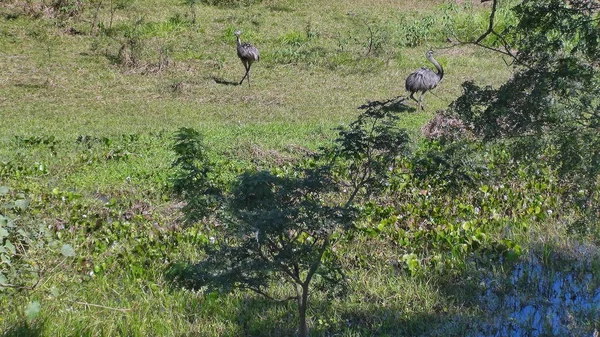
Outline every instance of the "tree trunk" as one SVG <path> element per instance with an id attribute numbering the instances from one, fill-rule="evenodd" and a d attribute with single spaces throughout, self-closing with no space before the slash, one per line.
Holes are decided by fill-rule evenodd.
<path id="1" fill-rule="evenodd" d="M 298 298 L 299 322 L 299 337 L 308 337 L 308 328 L 306 322 L 306 314 L 308 298 L 308 285 L 302 285 L 302 292 L 301 297 Z"/>

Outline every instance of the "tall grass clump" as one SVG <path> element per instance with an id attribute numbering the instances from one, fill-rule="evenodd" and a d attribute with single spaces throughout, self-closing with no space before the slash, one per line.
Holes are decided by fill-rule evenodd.
<path id="1" fill-rule="evenodd" d="M 163 22 L 146 22 L 141 17 L 129 23 L 120 23 L 110 30 L 105 30 L 94 39 L 90 47 L 93 52 L 102 54 L 115 64 L 121 66 L 127 72 L 133 72 L 145 74 L 161 72 L 174 62 L 171 57 L 173 46 L 169 41 L 174 36 L 186 29 L 189 24 L 180 17 L 176 15 Z"/>
<path id="2" fill-rule="evenodd" d="M 407 16 L 400 16 L 392 26 L 394 31 L 394 36 L 398 36 L 396 43 L 400 46 L 405 47 L 414 47 L 434 42 L 437 43 L 444 43 L 449 40 L 474 41 L 486 30 L 489 22 L 489 11 L 478 8 L 467 2 L 461 5 L 451 1 L 442 4 L 437 8 L 435 13 L 424 16 L 417 14 L 409 19 Z M 512 10 L 514 3 L 511 2 L 507 3 L 502 3 L 498 8 L 496 12 L 495 29 L 501 33 L 508 27 L 516 23 L 517 19 Z"/>
<path id="3" fill-rule="evenodd" d="M 291 30 L 280 35 L 271 46 L 271 50 L 265 52 L 265 59 L 268 59 L 277 64 L 291 64 L 311 66 L 319 64 L 327 52 L 327 49 L 320 44 L 324 41 L 319 39 L 318 35 L 308 27 L 305 31 L 297 30 Z"/>

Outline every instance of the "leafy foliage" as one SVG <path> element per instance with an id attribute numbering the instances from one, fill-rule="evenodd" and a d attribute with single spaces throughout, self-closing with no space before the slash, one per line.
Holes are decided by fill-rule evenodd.
<path id="1" fill-rule="evenodd" d="M 392 190 L 397 201 L 393 207 L 372 206 L 368 208 L 368 221 L 377 224 L 377 234 L 387 236 L 397 243 L 403 253 L 399 261 L 413 276 L 428 273 L 453 274 L 465 269 L 469 261 L 481 257 L 492 260 L 499 255 L 511 261 L 521 254 L 522 235 L 537 223 L 555 221 L 558 213 L 568 218 L 569 208 L 563 204 L 560 187 L 556 183 L 555 174 L 543 164 L 528 166 L 515 165 L 507 151 L 494 146 L 467 146 L 462 143 L 453 143 L 454 149 L 434 143 L 417 154 L 407 166 L 414 165 L 413 169 L 393 180 Z M 437 165 L 430 161 L 434 155 L 443 157 Z M 449 165 L 444 164 L 446 155 L 450 158 Z M 467 164 L 475 159 L 476 166 L 472 167 Z M 427 171 L 423 172 L 423 163 Z"/>
<path id="2" fill-rule="evenodd" d="M 448 142 L 429 141 L 424 143 L 419 153 L 413 157 L 412 170 L 416 178 L 422 181 L 426 181 L 434 188 L 441 193 L 445 193 L 456 194 L 462 192 L 464 188 L 472 188 L 480 184 L 485 182 L 488 169 L 486 163 L 480 154 L 481 149 L 478 145 L 467 140 Z"/>
<path id="3" fill-rule="evenodd" d="M 173 187 L 173 191 L 188 203 L 182 208 L 187 222 L 195 222 L 208 215 L 209 211 L 215 207 L 216 199 L 220 193 L 210 176 L 214 168 L 207 154 L 202 135 L 196 131 L 190 128 L 181 128 L 175 136 L 175 144 L 173 148 L 177 156 L 171 166 L 178 169 L 172 179 Z"/>
<path id="4" fill-rule="evenodd" d="M 26 214 L 29 208 L 29 200 L 21 193 L 14 193 L 6 186 L 0 186 L 0 291 L 10 288 L 15 289 L 33 289 L 39 281 L 45 266 L 39 264 L 39 255 L 51 255 L 60 253 L 63 257 L 72 257 L 76 256 L 75 250 L 69 244 L 62 244 L 56 239 L 48 228 L 42 224 L 34 225 L 19 219 L 22 215 Z"/>
<path id="5" fill-rule="evenodd" d="M 339 136 L 336 140 L 336 145 L 330 149 L 323 149 L 324 153 L 343 161 L 339 174 L 347 178 L 351 189 L 355 194 L 351 196 L 350 203 L 358 192 L 367 189 L 371 192 L 380 192 L 388 186 L 390 175 L 394 170 L 397 158 L 409 156 L 409 149 L 410 139 L 405 130 L 397 127 L 398 117 L 397 112 L 406 110 L 406 106 L 394 99 L 386 101 L 374 101 L 360 107 L 365 111 L 346 129 L 339 129 Z"/>
<path id="6" fill-rule="evenodd" d="M 541 1 L 525 1 L 514 8 L 519 23 L 507 28 L 503 35 L 493 34 L 502 37 L 490 46 L 503 48 L 507 54 L 513 57 L 516 74 L 500 88 L 481 87 L 469 82 L 463 84 L 464 93 L 450 107 L 476 135 L 486 142 L 501 141 L 511 145 L 511 152 L 516 160 L 527 162 L 537 161 L 542 157 L 560 173 L 564 185 L 569 187 L 566 194 L 580 207 L 586 222 L 594 222 L 598 213 L 598 179 L 600 172 L 600 139 L 597 134 L 600 123 L 600 102 L 597 98 L 600 94 L 600 74 L 597 61 L 600 54 L 599 5 L 591 1 L 579 1 L 545 0 Z"/>
<path id="7" fill-rule="evenodd" d="M 395 112 L 379 119 L 376 107 L 402 110 L 400 105 L 376 103 L 351 126 L 340 130 L 338 143 L 297 164 L 252 151 L 250 155 L 230 146 L 234 142 L 281 148 L 292 142 L 311 148 L 329 134 L 322 130 L 346 115 L 350 100 L 329 101 L 315 86 L 348 92 L 355 98 L 382 76 L 354 76 L 357 72 L 375 70 L 376 75 L 409 67 L 406 46 L 445 42 L 450 29 L 468 37 L 477 36 L 489 12 L 445 2 L 444 18 L 432 5 L 424 11 L 403 7 L 356 6 L 373 16 L 355 26 L 343 22 L 354 16 L 335 5 L 302 33 L 307 5 L 298 2 L 227 11 L 194 5 L 203 1 L 185 1 L 198 11 L 198 25 L 192 26 L 176 12 L 184 10 L 159 2 L 143 3 L 126 0 L 85 0 L 78 16 L 35 21 L 5 13 L 44 2 L 7 0 L 0 10 L 6 24 L 2 27 L 9 80 L 2 88 L 10 106 L 27 105 L 27 119 L 18 113 L 6 113 L 6 144 L 0 162 L 0 181 L 11 188 L 0 199 L 1 214 L 16 227 L 4 227 L 10 235 L 0 243 L 1 249 L 13 244 L 17 254 L 5 254 L 14 267 L 29 267 L 16 274 L 2 271 L 12 285 L 31 287 L 42 276 L 35 292 L 3 290 L 0 296 L 0 329 L 7 335 L 207 335 L 293 335 L 294 304 L 268 306 L 266 302 L 236 291 L 231 296 L 199 295 L 163 284 L 163 268 L 172 261 L 202 259 L 206 270 L 193 266 L 190 286 L 224 290 L 255 287 L 274 299 L 298 298 L 298 287 L 273 260 L 290 265 L 297 259 L 304 282 L 313 263 L 320 263 L 309 285 L 310 315 L 316 316 L 310 335 L 436 335 L 436 328 L 448 335 L 466 334 L 464 326 L 481 317 L 481 307 L 468 305 L 461 296 L 448 296 L 438 282 L 451 282 L 454 290 L 472 293 L 476 287 L 461 287 L 469 272 L 470 262 L 514 261 L 526 249 L 531 229 L 556 233 L 560 241 L 563 237 L 562 224 L 578 214 L 560 198 L 563 191 L 581 205 L 597 203 L 570 173 L 593 162 L 578 152 L 597 149 L 594 137 L 566 134 L 525 147 L 518 132 L 499 131 L 499 135 L 472 143 L 459 136 L 418 144 L 410 157 L 404 133 L 395 126 Z M 273 76 L 257 93 L 230 100 L 219 87 L 192 74 L 227 70 L 227 62 L 237 61 L 231 51 L 231 30 L 221 39 L 213 27 L 253 25 L 254 41 L 265 47 L 265 67 L 277 74 L 296 73 L 285 82 L 299 89 L 297 99 L 282 102 L 304 115 L 289 116 L 290 109 L 281 107 L 281 76 Z M 164 147 L 170 141 L 137 133 L 141 121 L 150 129 L 171 128 L 194 119 L 226 154 L 216 159 L 201 140 L 181 146 L 174 180 L 165 180 L 172 155 Z M 145 69 L 158 53 L 167 57 L 166 38 L 179 65 L 155 77 L 123 76 L 117 72 L 136 70 L 108 65 L 103 56 L 113 54 L 115 63 Z M 457 56 L 455 74 L 474 69 L 491 78 L 498 73 L 476 54 Z M 153 94 L 167 80 L 186 85 L 179 100 Z M 312 75 L 324 66 L 331 69 L 332 82 Z M 178 218 L 182 205 L 185 215 L 197 214 L 183 229 Z M 163 189 L 178 185 L 184 204 Z M 321 259 L 317 258 L 329 228 L 333 231 Z M 29 325 L 18 325 L 20 317 L 40 315 Z M 351 291 L 342 301 L 335 298 L 348 282 Z M 46 123 L 53 110 L 59 110 L 58 120 L 66 123 Z M 271 260 L 261 261 L 257 249 L 275 254 Z M 97 44 L 96 55 L 82 52 L 90 42 Z M 46 233 L 62 240 L 48 249 Z M 57 261 L 69 261 L 76 250 L 75 263 L 55 268 Z M 414 126 L 423 116 L 415 113 L 405 121 Z M 284 22 L 288 28 L 267 29 L 270 23 Z M 395 67 L 384 67 L 394 53 L 397 58 Z M 562 166 L 562 186 L 556 183 L 557 169 Z M 510 270 L 506 264 L 494 264 L 494 271 Z M 499 36 L 490 36 L 486 43 L 503 42 Z M 382 131 L 370 132 L 374 118 Z M 297 63 L 290 67 L 272 67 L 276 63 Z M 544 241 L 542 255 L 553 249 Z M 59 105 L 45 104 L 60 96 Z M 18 229 L 24 229 L 29 239 L 19 236 Z M 135 6 L 120 13 L 126 2 Z M 50 54 L 51 46 L 65 52 Z M 143 320 L 151 311 L 156 319 Z M 281 245 L 269 246 L 267 238 Z M 320 98 L 328 103 L 315 107 Z M 183 197 L 186 189 L 198 189 Z M 85 35 L 90 24 L 92 38 Z M 142 15 L 145 21 L 130 21 Z M 447 91 L 439 102 L 453 94 Z M 397 134 L 390 140 L 383 134 Z"/>
<path id="8" fill-rule="evenodd" d="M 346 129 L 341 129 L 334 145 L 300 165 L 288 167 L 287 172 L 249 171 L 239 177 L 225 200 L 226 206 L 218 216 L 222 226 L 222 237 L 217 239 L 215 244 L 206 246 L 207 259 L 187 269 L 189 278 L 183 280 L 186 285 L 196 288 L 207 286 L 209 290 L 229 291 L 233 289 L 248 289 L 275 300 L 296 300 L 298 305 L 300 336 L 307 336 L 306 313 L 311 281 L 318 278 L 324 290 L 345 280 L 335 252 L 332 248 L 339 236 L 354 229 L 353 223 L 358 215 L 354 202 L 358 195 L 368 196 L 385 188 L 396 161 L 407 153 L 409 138 L 405 131 L 395 125 L 399 105 L 388 102 L 372 102 L 362 107 L 365 111 Z M 198 134 L 190 130 L 181 130 L 176 151 L 179 156 L 176 162 L 185 163 L 205 157 L 198 142 Z M 183 195 L 189 203 L 197 203 L 192 198 L 203 197 L 195 192 L 197 184 L 202 190 L 206 171 L 198 178 L 197 170 L 193 167 L 180 172 L 178 186 L 183 187 Z M 289 283 L 293 290 L 289 297 L 277 298 L 267 292 L 273 282 Z M 194 150 L 181 151 L 180 144 L 189 144 Z M 199 215 L 193 214 L 188 217 L 198 219 Z M 186 209 L 195 213 L 194 208 Z"/>

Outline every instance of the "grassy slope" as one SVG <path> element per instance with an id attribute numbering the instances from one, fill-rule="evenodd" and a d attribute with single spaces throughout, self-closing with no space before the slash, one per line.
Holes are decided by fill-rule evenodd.
<path id="1" fill-rule="evenodd" d="M 54 26 L 54 20 L 33 20 L 22 18 L 6 22 L 2 29 L 0 66 L 3 70 L 0 86 L 3 122 L 0 126 L 0 143 L 8 144 L 17 136 L 55 136 L 68 152 L 73 152 L 71 143 L 80 135 L 115 137 L 126 134 L 172 131 L 183 126 L 194 127 L 206 134 L 208 143 L 220 151 L 248 157 L 246 149 L 254 147 L 282 150 L 297 146 L 315 148 L 333 134 L 332 128 L 353 119 L 357 107 L 368 100 L 389 98 L 404 94 L 403 81 L 410 72 L 427 63 L 423 56 L 428 47 L 449 47 L 442 37 L 412 49 L 398 47 L 398 37 L 404 24 L 411 24 L 418 17 L 440 15 L 439 2 L 417 3 L 378 2 L 376 6 L 358 0 L 329 5 L 318 1 L 306 2 L 271 3 L 246 9 L 221 9 L 199 5 L 197 26 L 174 27 L 164 23 L 176 15 L 184 16 L 190 12 L 187 7 L 158 2 L 143 1 L 117 13 L 114 27 L 126 25 L 141 17 L 148 23 L 144 37 L 149 50 L 153 51 L 162 46 L 169 46 L 174 65 L 159 73 L 146 75 L 116 66 L 105 54 L 116 55 L 119 45 L 114 39 L 64 34 Z M 446 77 L 440 87 L 426 97 L 427 111 L 405 119 L 408 128 L 416 130 L 438 109 L 445 108 L 460 92 L 460 83 L 468 79 L 486 83 L 498 83 L 510 74 L 499 58 L 484 51 L 467 48 L 440 49 L 438 58 L 446 68 Z M 237 81 L 244 72 L 235 54 L 232 31 L 238 27 L 246 31 L 245 37 L 260 47 L 263 58 L 252 70 L 253 88 L 217 84 L 214 80 Z M 288 65 L 277 60 L 277 54 L 289 48 L 284 41 L 286 37 L 305 34 L 308 24 L 318 37 L 308 43 L 324 50 L 325 55 L 309 54 L 308 58 Z M 379 57 L 364 57 L 367 36 L 366 20 L 387 29 Z M 73 26 L 83 31 L 89 31 L 89 24 L 68 22 L 66 27 Z M 160 152 L 159 161 L 165 156 L 163 143 L 148 153 Z M 181 91 L 175 92 L 170 88 L 177 83 L 183 83 Z M 10 160 L 14 151 L 8 150 L 4 154 Z M 146 62 L 156 62 L 156 56 L 149 56 Z M 90 173 L 102 176 L 102 172 Z"/>
<path id="2" fill-rule="evenodd" d="M 176 32 L 158 29 L 148 34 L 166 34 L 163 43 L 172 47 L 175 65 L 163 72 L 153 75 L 126 74 L 111 63 L 103 54 L 89 51 L 94 39 L 87 36 L 72 36 L 59 33 L 50 26 L 39 28 L 40 22 L 21 19 L 7 23 L 2 41 L 2 57 L 3 78 L 1 84 L 5 122 L 2 128 L 3 139 L 19 134 L 50 134 L 62 138 L 83 134 L 106 135 L 165 129 L 172 130 L 184 125 L 201 128 L 212 136 L 231 139 L 236 133 L 269 146 L 279 147 L 293 141 L 304 143 L 319 132 L 351 119 L 357 106 L 369 99 L 387 98 L 404 94 L 403 81 L 406 75 L 427 62 L 423 56 L 426 46 L 413 49 L 403 49 L 387 44 L 389 61 L 387 65 L 379 65 L 380 59 L 344 64 L 333 70 L 302 64 L 278 64 L 273 61 L 273 55 L 280 46 L 279 38 L 290 32 L 304 32 L 308 22 L 319 35 L 318 41 L 328 52 L 335 53 L 338 33 L 347 38 L 355 32 L 354 21 L 347 13 L 355 13 L 384 22 L 394 22 L 411 11 L 418 15 L 419 11 L 390 3 L 381 2 L 374 12 L 363 2 L 346 2 L 342 5 L 325 5 L 315 2 L 289 5 L 289 11 L 274 11 L 259 5 L 246 10 L 232 10 L 198 7 L 198 27 L 186 27 Z M 447 70 L 447 76 L 440 88 L 427 99 L 429 112 L 445 107 L 460 92 L 459 84 L 466 79 L 496 83 L 508 74 L 499 59 L 480 50 L 456 49 L 440 50 L 438 57 Z M 225 35 L 233 26 L 247 31 L 245 38 L 251 39 L 260 49 L 264 59 L 253 68 L 254 88 L 219 85 L 210 77 L 216 77 L 235 82 L 241 77 L 243 68 L 235 55 L 233 37 Z M 163 22 L 177 13 L 186 14 L 186 7 L 156 3 L 155 8 L 143 1 L 133 8 L 135 15 L 143 15 L 147 22 Z M 169 85 L 184 81 L 183 93 L 176 95 L 169 94 Z M 346 47 L 354 53 L 365 52 L 358 42 L 348 42 Z M 426 114 L 418 114 L 410 127 L 416 127 L 428 118 Z M 430 46 L 448 46 L 438 41 L 430 41 Z M 32 31 L 39 31 L 43 37 L 32 38 Z M 357 31 L 364 35 L 357 38 L 366 40 L 366 32 Z M 436 6 L 431 4 L 425 7 L 435 11 Z M 249 19 L 259 25 L 248 24 Z M 136 17 L 124 12 L 123 16 Z M 315 11 L 316 7 L 327 9 Z M 82 24 L 81 29 L 90 29 Z"/>
<path id="3" fill-rule="evenodd" d="M 2 182 L 40 195 L 56 188 L 81 193 L 88 204 L 95 204 L 99 195 L 118 198 L 126 204 L 143 201 L 158 209 L 157 222 L 167 225 L 172 218 L 162 190 L 171 160 L 169 133 L 185 125 L 205 132 L 209 145 L 239 163 L 261 156 L 270 161 L 269 149 L 293 155 L 298 147 L 316 148 L 334 134 L 332 128 L 354 119 L 358 106 L 368 100 L 404 96 L 403 81 L 410 72 L 427 63 L 423 55 L 430 46 L 438 50 L 438 60 L 446 67 L 446 77 L 440 87 L 426 97 L 427 112 L 418 112 L 406 120 L 406 127 L 416 131 L 436 110 L 445 108 L 460 92 L 460 83 L 469 79 L 489 84 L 499 83 L 510 75 L 501 60 L 493 54 L 468 47 L 441 49 L 448 46 L 444 38 L 436 35 L 415 48 L 400 48 L 398 41 L 403 23 L 411 23 L 417 18 L 441 15 L 440 1 L 273 1 L 241 10 L 198 6 L 198 24 L 173 28 L 164 22 L 177 14 L 186 15 L 189 8 L 164 0 L 134 2 L 130 8 L 117 12 L 114 26 L 129 24 L 138 16 L 151 23 L 144 37 L 152 47 L 169 45 L 173 64 L 159 73 L 146 75 L 117 66 L 103 53 L 116 54 L 115 42 L 89 36 L 64 34 L 51 18 L 0 18 L 0 161 L 22 162 L 26 165 L 46 164 L 49 172 L 26 179 Z M 35 293 L 0 300 L 0 318 L 7 335 L 34 335 L 63 336 L 200 336 L 289 335 L 294 331 L 294 319 L 289 306 L 267 306 L 259 299 L 242 294 L 221 298 L 193 296 L 183 290 L 169 289 L 162 276 L 164 265 L 157 262 L 142 276 L 110 265 L 103 275 L 88 278 L 67 272 L 52 274 Z M 352 267 L 352 295 L 342 300 L 329 301 L 324 297 L 315 298 L 313 330 L 316 334 L 340 330 L 347 335 L 419 335 L 446 319 L 472 316 L 477 309 L 467 309 L 435 286 L 396 274 L 374 256 Z M 252 68 L 252 87 L 216 84 L 213 77 L 236 82 L 244 70 L 235 54 L 232 29 L 245 30 L 243 37 L 260 48 L 263 59 Z M 309 53 L 306 59 L 289 65 L 276 59 L 290 37 L 305 34 L 308 24 L 317 36 L 306 44 L 322 48 L 324 55 Z M 363 57 L 368 36 L 365 20 L 389 29 L 379 56 Z M 42 301 L 42 319 L 31 325 L 18 325 L 18 311 L 30 298 Z M 58 144 L 54 154 L 44 147 L 25 146 L 14 137 L 54 136 Z M 75 141 L 80 134 L 108 138 L 112 145 L 88 148 Z M 60 217 L 69 218 L 73 212 L 58 202 L 46 209 L 49 223 Z M 196 253 L 190 246 L 171 253 L 171 258 L 193 258 Z M 68 26 L 87 31 L 90 23 L 68 22 Z M 121 150 L 131 153 L 120 160 L 106 159 Z M 122 135 L 138 134 L 135 141 L 123 140 Z M 182 91 L 173 92 L 171 85 L 182 82 Z M 77 252 L 86 257 L 85 245 L 80 245 Z M 8 6 L 5 12 L 17 10 Z"/>

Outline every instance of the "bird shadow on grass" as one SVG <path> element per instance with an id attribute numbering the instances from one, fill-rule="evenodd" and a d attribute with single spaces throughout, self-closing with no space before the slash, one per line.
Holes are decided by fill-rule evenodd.
<path id="1" fill-rule="evenodd" d="M 234 82 L 226 80 L 225 79 L 213 76 L 211 78 L 218 84 L 234 86 L 237 86 L 241 84 L 238 82 Z"/>
<path id="2" fill-rule="evenodd" d="M 385 100 L 379 100 L 369 101 L 358 108 L 363 110 L 370 109 L 378 109 L 382 111 L 391 112 L 415 112 L 416 109 L 406 104 L 409 100 L 406 96 L 399 96 Z"/>

